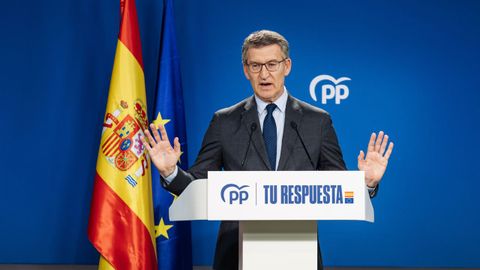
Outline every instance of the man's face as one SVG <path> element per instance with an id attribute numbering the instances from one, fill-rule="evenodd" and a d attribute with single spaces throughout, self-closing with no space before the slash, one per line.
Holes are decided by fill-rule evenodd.
<path id="1" fill-rule="evenodd" d="M 261 65 L 273 61 L 279 62 L 285 59 L 285 57 L 281 50 L 281 46 L 274 44 L 259 48 L 250 48 L 247 52 L 247 65 L 244 65 L 244 72 L 246 77 L 250 82 L 255 94 L 262 100 L 269 103 L 273 102 L 283 94 L 285 77 L 290 73 L 291 67 L 291 59 L 288 59 L 278 64 L 278 69 L 275 71 L 268 71 L 266 65 L 262 66 L 260 71 L 255 73 L 250 70 L 248 66 L 254 63 Z"/>

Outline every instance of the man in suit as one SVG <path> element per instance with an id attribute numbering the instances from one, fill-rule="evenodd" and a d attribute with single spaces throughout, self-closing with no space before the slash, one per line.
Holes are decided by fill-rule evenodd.
<path id="1" fill-rule="evenodd" d="M 144 144 L 151 157 L 152 162 L 160 172 L 162 185 L 171 192 L 179 195 L 193 179 L 207 178 L 207 171 L 228 170 L 240 171 L 245 170 L 255 171 L 270 170 L 346 170 L 342 154 L 330 116 L 327 112 L 299 100 L 288 94 L 284 84 L 285 78 L 291 71 L 292 61 L 289 57 L 289 49 L 287 39 L 273 31 L 262 30 L 251 34 L 245 39 L 242 49 L 242 57 L 244 74 L 251 83 L 254 95 L 231 107 L 220 110 L 215 113 L 203 140 L 202 146 L 195 163 L 187 172 L 176 166 L 181 153 L 178 138 L 174 139 L 173 148 L 164 127 L 151 125 L 152 132 L 145 131 L 148 142 L 142 138 Z M 377 139 L 375 132 L 371 136 L 366 156 L 362 150 L 358 157 L 358 167 L 365 172 L 365 181 L 371 196 L 375 195 L 380 181 L 384 173 L 393 147 L 392 142 L 387 149 L 388 136 L 380 132 Z M 238 269 L 238 222 L 229 221 L 221 223 L 218 236 L 213 269 L 218 270 Z M 321 269 L 321 257 L 319 251 L 319 269 Z"/>

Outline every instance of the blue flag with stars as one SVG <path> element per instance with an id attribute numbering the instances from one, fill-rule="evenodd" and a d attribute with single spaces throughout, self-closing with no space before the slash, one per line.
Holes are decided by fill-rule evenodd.
<path id="1" fill-rule="evenodd" d="M 179 59 L 176 46 L 175 30 L 173 14 L 173 6 L 171 0 L 164 0 L 163 16 L 160 42 L 158 74 L 154 107 L 154 116 L 150 119 L 155 119 L 153 123 L 157 126 L 160 124 L 164 125 L 172 143 L 174 137 L 178 137 L 181 145 L 182 154 L 178 165 L 184 169 L 188 169 L 185 119 L 184 110 L 183 95 L 180 72 Z M 191 231 L 190 222 L 171 222 L 168 215 L 168 210 L 174 198 L 172 194 L 162 188 L 158 171 L 152 165 L 152 183 L 155 220 L 155 234 L 157 247 L 158 265 L 158 269 L 163 270 L 175 270 L 192 269 L 191 236 Z"/>

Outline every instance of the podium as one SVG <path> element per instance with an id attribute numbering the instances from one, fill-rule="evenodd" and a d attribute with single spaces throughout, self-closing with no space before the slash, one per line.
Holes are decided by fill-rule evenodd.
<path id="1" fill-rule="evenodd" d="M 317 227 L 316 220 L 357 220 L 373 222 L 374 218 L 373 208 L 364 181 L 364 172 L 356 171 L 217 171 L 208 173 L 208 179 L 199 179 L 192 182 L 172 204 L 169 211 L 171 221 L 200 220 L 239 220 L 239 270 L 268 269 L 317 269 L 317 250 L 318 246 Z"/>

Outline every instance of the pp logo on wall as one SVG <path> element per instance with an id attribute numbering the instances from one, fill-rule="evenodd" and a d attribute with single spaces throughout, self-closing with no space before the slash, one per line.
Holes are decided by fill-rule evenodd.
<path id="1" fill-rule="evenodd" d="M 315 101 L 317 101 L 316 90 L 318 84 L 321 84 L 321 100 L 322 104 L 327 104 L 327 100 L 335 100 L 335 104 L 340 104 L 341 101 L 349 97 L 349 88 L 345 85 L 340 83 L 347 81 L 350 81 L 351 79 L 347 77 L 343 77 L 336 79 L 329 75 L 319 75 L 311 81 L 309 89 L 311 98 Z"/>
<path id="2" fill-rule="evenodd" d="M 242 189 L 250 187 L 248 185 L 244 185 L 240 187 L 234 184 L 226 184 L 221 190 L 221 199 L 225 202 L 231 204 L 237 203 L 240 204 L 244 204 L 242 203 L 249 199 L 249 195 L 247 191 Z"/>

